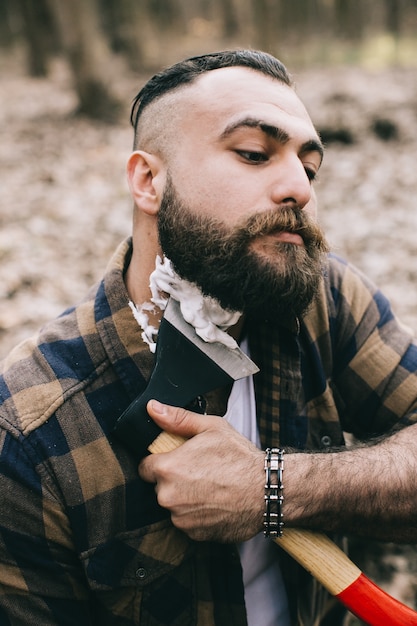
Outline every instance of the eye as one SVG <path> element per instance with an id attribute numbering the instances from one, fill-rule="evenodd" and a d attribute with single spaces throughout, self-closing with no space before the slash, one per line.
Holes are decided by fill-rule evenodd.
<path id="1" fill-rule="evenodd" d="M 317 181 L 318 177 L 318 173 L 313 169 L 305 166 L 304 168 L 308 179 L 311 182 Z"/>
<path id="2" fill-rule="evenodd" d="M 268 159 L 268 155 L 263 152 L 258 151 L 254 151 L 236 150 L 237 154 L 247 161 L 256 164 L 266 162 Z"/>

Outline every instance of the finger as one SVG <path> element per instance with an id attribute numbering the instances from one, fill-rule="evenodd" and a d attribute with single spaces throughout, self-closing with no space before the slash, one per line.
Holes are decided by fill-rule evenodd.
<path id="1" fill-rule="evenodd" d="M 176 434 L 186 438 L 190 438 L 209 429 L 214 426 L 223 422 L 221 418 L 194 413 L 185 409 L 167 405 L 155 400 L 150 400 L 147 405 L 147 411 L 151 418 L 165 431 Z"/>
<path id="2" fill-rule="evenodd" d="M 148 457 L 143 458 L 138 467 L 138 471 L 140 478 L 146 482 L 152 483 L 156 483 L 157 479 L 156 474 L 154 470 L 154 462 L 152 456 L 148 456 Z"/>

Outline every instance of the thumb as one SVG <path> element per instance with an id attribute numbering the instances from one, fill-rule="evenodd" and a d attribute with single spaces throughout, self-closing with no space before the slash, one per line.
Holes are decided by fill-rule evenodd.
<path id="1" fill-rule="evenodd" d="M 156 400 L 150 400 L 147 405 L 147 410 L 149 415 L 162 430 L 179 435 L 186 438 L 190 438 L 208 429 L 213 424 L 213 420 L 221 419 L 213 416 L 202 415 L 187 410 L 183 408 L 170 406 L 162 403 Z"/>

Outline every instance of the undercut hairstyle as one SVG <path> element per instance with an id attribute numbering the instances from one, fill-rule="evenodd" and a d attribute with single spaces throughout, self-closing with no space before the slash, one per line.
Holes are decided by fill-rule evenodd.
<path id="1" fill-rule="evenodd" d="M 152 77 L 143 87 L 134 99 L 130 119 L 135 132 L 135 145 L 137 141 L 139 123 L 144 109 L 165 95 L 175 91 L 182 87 L 192 84 L 198 77 L 207 72 L 218 69 L 230 67 L 246 67 L 262 73 L 291 87 L 293 86 L 292 80 L 284 64 L 270 54 L 261 51 L 249 50 L 229 50 L 192 57 L 177 63 L 163 70 Z"/>

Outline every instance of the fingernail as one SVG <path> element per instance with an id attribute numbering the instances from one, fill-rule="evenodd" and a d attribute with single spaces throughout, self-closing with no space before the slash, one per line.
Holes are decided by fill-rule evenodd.
<path id="1" fill-rule="evenodd" d="M 163 404 L 156 400 L 152 400 L 151 403 L 152 410 L 156 413 L 163 415 L 166 414 L 166 405 Z"/>

